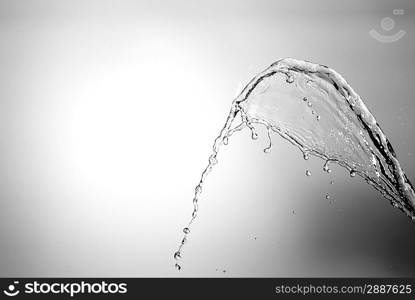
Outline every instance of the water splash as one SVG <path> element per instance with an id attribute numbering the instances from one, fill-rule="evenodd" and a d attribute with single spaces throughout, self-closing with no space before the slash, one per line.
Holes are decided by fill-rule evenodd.
<path id="1" fill-rule="evenodd" d="M 322 169 L 329 173 L 329 163 L 336 163 L 347 169 L 352 177 L 359 175 L 390 201 L 393 206 L 399 209 L 415 222 L 415 196 L 414 189 L 401 167 L 392 146 L 381 129 L 378 123 L 357 94 L 341 75 L 326 66 L 289 58 L 278 61 L 253 78 L 232 103 L 230 112 L 220 133 L 214 142 L 211 156 L 195 190 L 192 217 L 183 231 L 185 241 L 199 209 L 198 200 L 206 177 L 217 162 L 217 156 L 221 145 L 227 144 L 230 137 L 236 132 L 248 127 L 251 132 L 252 139 L 257 139 L 258 135 L 253 124 L 265 125 L 268 133 L 269 145 L 263 152 L 269 152 L 272 147 L 271 132 L 274 132 L 301 150 L 305 159 L 312 155 L 322 158 L 326 162 Z M 181 243 L 175 254 L 175 259 L 180 259 L 184 243 Z M 240 117 L 239 125 L 232 124 Z M 308 170 L 306 175 L 311 175 Z"/>

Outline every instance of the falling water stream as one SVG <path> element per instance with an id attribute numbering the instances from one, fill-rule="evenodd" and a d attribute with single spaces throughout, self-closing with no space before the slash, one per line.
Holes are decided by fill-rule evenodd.
<path id="1" fill-rule="evenodd" d="M 231 109 L 224 125 L 214 143 L 207 167 L 203 171 L 199 182 L 195 189 L 193 201 L 193 211 L 189 222 L 183 230 L 184 235 L 178 250 L 173 254 L 176 261 L 181 258 L 183 248 L 199 209 L 199 199 L 207 176 L 217 162 L 217 157 L 220 147 L 228 144 L 229 139 L 234 133 L 246 128 L 250 129 L 252 139 L 257 139 L 258 135 L 253 124 L 265 126 L 269 143 L 264 152 L 269 153 L 273 147 L 272 134 L 276 133 L 300 149 L 306 161 L 310 154 L 324 159 L 323 171 L 330 172 L 330 163 L 336 163 L 347 169 L 352 177 L 359 175 L 391 202 L 393 206 L 399 209 L 415 222 L 415 196 L 414 189 L 401 167 L 392 146 L 384 134 L 378 123 L 358 95 L 339 73 L 325 66 L 305 61 L 287 58 L 277 61 L 252 79 L 232 103 Z M 181 267 L 177 261 L 175 265 L 179 271 Z M 311 172 L 307 170 L 305 175 L 310 176 Z M 326 199 L 331 198 L 327 194 Z"/>

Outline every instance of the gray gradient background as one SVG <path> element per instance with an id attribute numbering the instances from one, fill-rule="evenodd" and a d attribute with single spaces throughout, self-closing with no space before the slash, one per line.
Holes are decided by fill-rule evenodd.
<path id="1" fill-rule="evenodd" d="M 259 141 L 251 141 L 247 131 L 234 136 L 219 155 L 219 162 L 209 178 L 201 198 L 200 212 L 185 249 L 181 273 L 174 269 L 172 256 L 182 236 L 181 231 L 191 214 L 193 190 L 207 161 L 213 140 L 222 126 L 238 88 L 275 60 L 285 57 L 304 59 L 330 66 L 342 74 L 362 97 L 391 141 L 409 178 L 415 180 L 414 84 L 413 79 L 415 44 L 415 1 L 328 1 L 112 1 L 0 1 L 0 198 L 0 276 L 415 276 L 415 225 L 359 178 L 350 178 L 345 170 L 335 166 L 332 175 L 322 174 L 322 160 L 313 158 L 305 162 L 297 149 L 276 136 L 274 151 L 266 155 L 261 151 L 267 142 L 261 127 Z M 408 31 L 402 40 L 391 44 L 380 43 L 369 36 L 369 29 L 381 31 L 380 20 L 387 16 L 394 17 L 397 29 Z M 405 9 L 404 16 L 392 16 L 392 9 Z M 335 201 L 330 205 L 324 196 L 328 191 Z M 304 175 L 306 168 L 314 172 L 310 178 Z"/>

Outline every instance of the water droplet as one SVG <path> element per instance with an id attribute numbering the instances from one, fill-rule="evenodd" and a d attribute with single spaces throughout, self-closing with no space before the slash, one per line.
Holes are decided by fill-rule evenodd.
<path id="1" fill-rule="evenodd" d="M 303 159 L 305 160 L 309 160 L 309 155 L 306 153 L 303 154 Z"/>
<path id="2" fill-rule="evenodd" d="M 268 147 L 263 150 L 265 154 L 266 153 L 269 153 L 271 150 L 273 146 L 271 135 L 271 127 L 267 126 L 267 135 L 269 144 Z"/>
<path id="3" fill-rule="evenodd" d="M 353 177 L 357 176 L 356 175 L 356 172 L 353 170 L 350 171 L 350 176 Z"/>
<path id="4" fill-rule="evenodd" d="M 195 198 L 193 199 L 194 213 L 196 213 L 198 211 L 199 207 L 197 198 Z"/>
<path id="5" fill-rule="evenodd" d="M 211 155 L 209 159 L 210 164 L 213 165 L 217 164 L 217 160 L 216 155 Z"/>
<path id="6" fill-rule="evenodd" d="M 331 171 L 331 169 L 329 167 L 329 161 L 326 161 L 326 162 L 323 167 L 323 171 L 327 173 L 330 173 Z"/>
<path id="7" fill-rule="evenodd" d="M 305 172 L 306 176 L 311 176 L 311 171 L 307 170 L 306 169 L 306 174 Z"/>
<path id="8" fill-rule="evenodd" d="M 307 102 L 308 107 L 312 107 L 312 103 L 311 102 Z"/>
<path id="9" fill-rule="evenodd" d="M 181 266 L 177 263 L 176 262 L 175 267 L 179 272 L 181 270 Z"/>
<path id="10" fill-rule="evenodd" d="M 184 227 L 186 228 L 183 228 L 183 232 L 186 234 L 189 234 L 190 233 L 190 229 L 188 227 Z"/>
<path id="11" fill-rule="evenodd" d="M 294 76 L 290 74 L 288 75 L 287 76 L 286 82 L 289 83 L 293 83 L 294 81 Z"/>
<path id="12" fill-rule="evenodd" d="M 307 97 L 303 97 L 303 101 L 306 102 L 308 101 L 308 98 Z"/>
<path id="13" fill-rule="evenodd" d="M 181 255 L 180 251 L 176 251 L 174 254 L 174 259 L 177 260 L 181 259 Z"/>
<path id="14" fill-rule="evenodd" d="M 327 200 L 330 199 L 330 195 L 328 194 L 327 193 L 325 197 Z"/>

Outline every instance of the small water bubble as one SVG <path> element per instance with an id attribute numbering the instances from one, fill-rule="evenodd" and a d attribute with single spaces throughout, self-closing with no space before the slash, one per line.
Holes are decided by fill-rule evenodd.
<path id="1" fill-rule="evenodd" d="M 286 82 L 289 83 L 293 83 L 294 81 L 294 76 L 290 74 L 288 75 L 287 76 Z"/>
<path id="2" fill-rule="evenodd" d="M 334 183 L 333 179 L 332 181 L 331 179 L 330 184 L 333 185 Z"/>
<path id="3" fill-rule="evenodd" d="M 303 97 L 303 101 L 306 102 L 308 101 L 308 98 L 307 97 Z"/>
<path id="4" fill-rule="evenodd" d="M 325 197 L 328 201 L 330 199 L 330 195 L 328 194 L 327 193 Z"/>
<path id="5" fill-rule="evenodd" d="M 226 135 L 223 139 L 223 143 L 224 145 L 228 145 L 229 139 Z"/>
<path id="6" fill-rule="evenodd" d="M 356 172 L 353 170 L 350 171 L 350 176 L 353 177 L 357 176 L 356 175 Z"/>
<path id="7" fill-rule="evenodd" d="M 311 102 L 307 102 L 308 107 L 312 107 L 312 103 Z"/>
<path id="8" fill-rule="evenodd" d="M 193 201 L 194 212 L 197 212 L 199 208 L 198 199 L 196 198 L 194 198 Z"/>
<path id="9" fill-rule="evenodd" d="M 309 156 L 308 153 L 304 153 L 303 156 L 304 161 L 305 160 L 309 160 Z"/>
<path id="10" fill-rule="evenodd" d="M 268 147 L 263 150 L 265 154 L 266 153 L 269 153 L 271 150 L 273 146 L 271 135 L 271 127 L 267 126 L 267 131 L 268 143 L 269 141 Z"/>
<path id="11" fill-rule="evenodd" d="M 177 260 L 181 259 L 181 255 L 180 251 L 176 251 L 174 254 L 174 259 Z"/>
<path id="12" fill-rule="evenodd" d="M 179 272 L 181 270 L 181 266 L 177 263 L 176 262 L 175 267 Z"/>
<path id="13" fill-rule="evenodd" d="M 203 176 L 203 180 L 202 180 L 203 182 L 205 178 L 212 170 L 212 165 L 209 165 L 202 175 Z"/>
<path id="14" fill-rule="evenodd" d="M 266 153 L 270 153 L 271 151 L 271 147 L 268 147 L 262 150 L 264 151 L 262 152 Z"/>
<path id="15" fill-rule="evenodd" d="M 330 173 L 331 171 L 331 169 L 329 167 L 329 161 L 327 161 L 324 165 L 323 167 L 323 171 L 327 173 Z"/>
<path id="16" fill-rule="evenodd" d="M 210 164 L 214 165 L 217 164 L 217 159 L 215 155 L 211 155 L 209 159 Z"/>
<path id="17" fill-rule="evenodd" d="M 306 170 L 305 174 L 307 175 L 305 176 L 311 176 L 311 171 L 310 170 Z"/>
<path id="18" fill-rule="evenodd" d="M 309 79 L 309 80 L 306 81 L 306 85 L 309 86 L 311 86 L 313 82 L 313 81 Z"/>
<path id="19" fill-rule="evenodd" d="M 315 113 L 315 111 L 313 109 L 311 113 L 312 113 L 313 116 Z"/>
<path id="20" fill-rule="evenodd" d="M 316 118 L 318 122 L 321 118 L 320 115 L 317 115 Z"/>
<path id="21" fill-rule="evenodd" d="M 184 227 L 186 228 L 183 228 L 183 232 L 186 234 L 189 234 L 190 233 L 190 229 L 188 227 Z"/>

